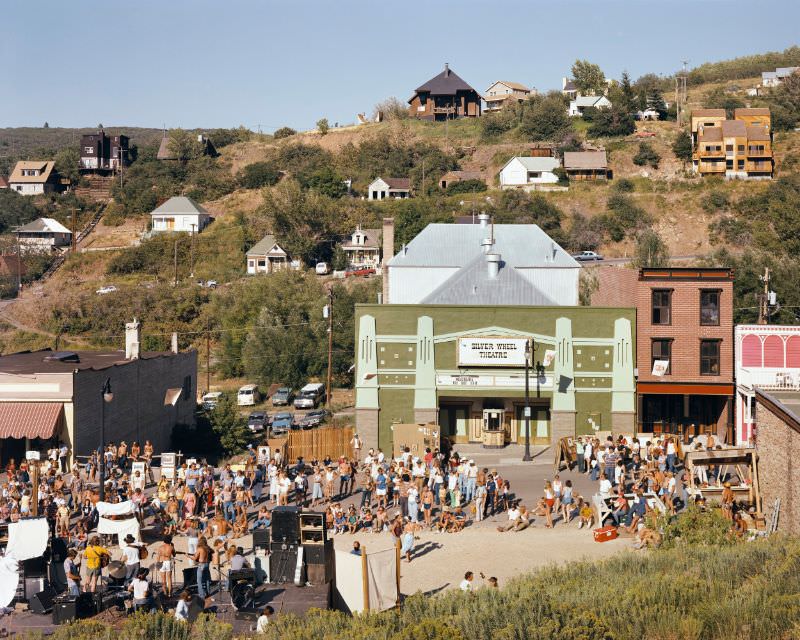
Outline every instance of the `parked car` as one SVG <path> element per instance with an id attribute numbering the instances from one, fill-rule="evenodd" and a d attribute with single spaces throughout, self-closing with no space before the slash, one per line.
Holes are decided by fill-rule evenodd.
<path id="1" fill-rule="evenodd" d="M 327 418 L 330 414 L 330 412 L 324 409 L 309 412 L 298 421 L 298 425 L 305 430 L 311 429 L 320 426 Z"/>
<path id="2" fill-rule="evenodd" d="M 258 433 L 264 431 L 267 426 L 267 417 L 265 412 L 253 412 L 249 414 L 247 426 L 249 430 L 254 433 Z"/>
<path id="3" fill-rule="evenodd" d="M 257 385 L 253 384 L 243 385 L 238 391 L 237 396 L 237 404 L 240 406 L 251 406 L 257 404 L 261 399 L 259 390 Z"/>
<path id="4" fill-rule="evenodd" d="M 345 277 L 367 277 L 376 273 L 376 269 L 372 267 L 360 266 L 352 266 L 348 267 L 345 273 Z"/>
<path id="5" fill-rule="evenodd" d="M 96 290 L 96 294 L 102 295 L 118 291 L 117 287 L 113 285 L 105 285 Z"/>
<path id="6" fill-rule="evenodd" d="M 214 289 L 218 286 L 218 282 L 215 280 L 209 280 L 205 281 L 201 280 L 197 280 L 197 285 L 204 288 L 209 288 Z"/>
<path id="7" fill-rule="evenodd" d="M 223 394 L 218 391 L 213 392 L 209 392 L 202 396 L 201 403 L 203 409 L 210 411 L 214 409 L 217 405 L 219 401 Z"/>
<path id="8" fill-rule="evenodd" d="M 603 256 L 593 251 L 583 251 L 579 253 L 571 256 L 578 261 L 600 261 L 604 259 Z"/>
<path id="9" fill-rule="evenodd" d="M 315 267 L 315 271 L 317 275 L 327 275 L 330 271 L 328 263 L 324 262 L 318 262 Z"/>
<path id="10" fill-rule="evenodd" d="M 288 387 L 282 387 L 278 388 L 272 396 L 272 406 L 287 406 L 292 402 L 293 396 L 292 389 Z"/>
<path id="11" fill-rule="evenodd" d="M 321 383 L 308 383 L 300 390 L 294 401 L 294 407 L 302 409 L 315 409 L 325 397 L 325 385 Z"/>
<path id="12" fill-rule="evenodd" d="M 294 417 L 292 413 L 287 412 L 284 412 L 273 415 L 272 422 L 270 429 L 273 436 L 281 435 L 285 435 L 292 429 L 294 422 Z"/>

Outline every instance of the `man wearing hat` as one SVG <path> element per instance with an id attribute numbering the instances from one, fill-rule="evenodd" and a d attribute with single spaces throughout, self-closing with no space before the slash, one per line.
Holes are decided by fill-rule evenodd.
<path id="1" fill-rule="evenodd" d="M 131 534 L 127 534 L 124 539 L 125 544 L 121 547 L 125 560 L 126 569 L 125 584 L 127 587 L 132 582 L 140 568 L 140 549 L 135 539 Z"/>

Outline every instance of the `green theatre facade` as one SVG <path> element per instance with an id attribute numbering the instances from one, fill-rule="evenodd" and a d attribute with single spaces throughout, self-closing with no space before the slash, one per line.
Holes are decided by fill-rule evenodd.
<path id="1" fill-rule="evenodd" d="M 633 433 L 635 405 L 635 308 L 625 308 L 361 304 L 356 306 L 356 427 L 366 446 L 391 450 L 393 423 L 437 423 L 442 435 L 457 443 L 486 443 L 487 431 L 502 430 L 502 443 L 524 443 L 525 429 L 525 372 L 524 345 L 532 338 L 534 347 L 529 374 L 530 435 L 533 444 L 550 444 L 562 436 L 587 435 L 603 431 Z"/>

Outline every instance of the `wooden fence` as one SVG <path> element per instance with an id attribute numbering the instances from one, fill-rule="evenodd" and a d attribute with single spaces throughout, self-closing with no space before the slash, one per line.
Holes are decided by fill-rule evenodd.
<path id="1" fill-rule="evenodd" d="M 321 460 L 327 456 L 335 459 L 341 456 L 351 458 L 353 454 L 351 444 L 353 436 L 353 426 L 345 427 L 327 427 L 311 430 L 291 431 L 287 438 L 269 439 L 269 445 L 272 450 L 280 449 L 288 463 L 294 463 L 298 457 L 303 457 L 304 461 Z"/>

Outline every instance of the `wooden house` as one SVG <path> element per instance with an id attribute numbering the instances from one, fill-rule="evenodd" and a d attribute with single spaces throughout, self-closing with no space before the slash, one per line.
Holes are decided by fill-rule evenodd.
<path id="1" fill-rule="evenodd" d="M 440 121 L 463 117 L 476 117 L 481 115 L 481 96 L 469 85 L 445 64 L 443 71 L 416 89 L 414 95 L 408 100 L 410 116 L 420 119 Z"/>

